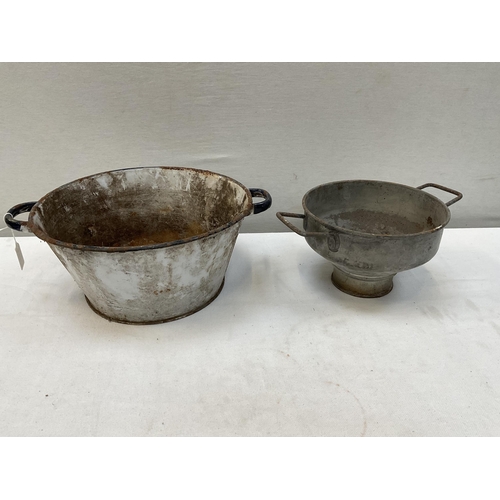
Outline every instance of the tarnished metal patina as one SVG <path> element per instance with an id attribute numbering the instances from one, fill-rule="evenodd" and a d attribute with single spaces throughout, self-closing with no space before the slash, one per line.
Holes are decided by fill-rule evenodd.
<path id="1" fill-rule="evenodd" d="M 262 189 L 248 189 L 234 179 L 208 171 L 177 167 L 141 167 L 104 172 L 80 179 L 57 188 L 36 202 L 24 203 L 12 208 L 5 217 L 5 222 L 14 229 L 33 233 L 48 244 L 85 294 L 88 303 L 93 310 L 108 319 L 118 322 L 148 324 L 174 320 L 196 312 L 214 300 L 222 289 L 225 274 L 243 218 L 253 213 L 262 212 L 271 206 L 271 196 Z M 29 211 L 28 222 L 16 220 L 15 215 Z M 252 197 L 262 197 L 264 201 L 254 204 Z"/>
<path id="2" fill-rule="evenodd" d="M 319 254 L 333 263 L 332 281 L 337 288 L 349 294 L 360 297 L 379 297 L 391 292 L 393 285 L 393 278 L 396 273 L 419 266 L 427 262 L 437 253 L 444 228 L 449 222 L 451 215 L 448 207 L 462 198 L 462 194 L 454 190 L 431 183 L 414 188 L 400 184 L 368 180 L 351 180 L 330 183 L 317 186 L 306 193 L 302 201 L 304 214 L 278 212 L 277 217 L 288 227 L 305 238 L 308 244 Z M 456 195 L 451 201 L 444 203 L 433 195 L 422 190 L 427 187 L 434 187 Z M 302 218 L 304 231 L 287 221 L 285 217 Z"/>

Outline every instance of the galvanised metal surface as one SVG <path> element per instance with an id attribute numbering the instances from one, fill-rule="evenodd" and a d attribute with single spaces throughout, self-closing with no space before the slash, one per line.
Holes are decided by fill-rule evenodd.
<path id="1" fill-rule="evenodd" d="M 55 189 L 37 202 L 25 203 L 12 208 L 5 217 L 5 222 L 14 229 L 32 232 L 48 244 L 84 293 L 91 308 L 99 314 L 113 321 L 144 324 L 170 321 L 196 312 L 214 300 L 222 288 L 225 275 L 243 217 L 266 210 L 272 203 L 269 193 L 261 189 L 248 189 L 233 179 L 208 171 L 176 167 L 141 167 L 106 172 L 83 178 Z M 16 214 L 30 211 L 28 222 L 15 220 Z M 263 197 L 265 201 L 253 204 L 251 197 Z"/>
<path id="2" fill-rule="evenodd" d="M 121 322 L 152 323 L 175 319 L 188 315 L 209 304 L 220 292 L 241 222 L 240 222 L 216 234 L 178 245 L 147 250 L 109 253 L 84 251 L 49 245 L 83 291 L 89 303 L 95 311 L 108 318 Z"/>
<path id="3" fill-rule="evenodd" d="M 438 250 L 444 227 L 448 224 L 451 216 L 448 207 L 462 198 L 462 193 L 434 184 L 425 184 L 416 188 L 394 183 L 365 180 L 350 180 L 330 183 L 315 187 L 306 193 L 302 202 L 304 214 L 278 212 L 277 216 L 288 227 L 306 238 L 307 243 L 319 254 L 334 264 L 332 279 L 335 286 L 347 293 L 361 297 L 379 297 L 391 292 L 393 285 L 393 278 L 396 273 L 419 266 L 430 260 Z M 434 187 L 454 194 L 455 198 L 446 204 L 432 195 L 421 190 L 427 187 Z M 299 229 L 288 221 L 286 217 L 302 218 L 304 231 Z"/>

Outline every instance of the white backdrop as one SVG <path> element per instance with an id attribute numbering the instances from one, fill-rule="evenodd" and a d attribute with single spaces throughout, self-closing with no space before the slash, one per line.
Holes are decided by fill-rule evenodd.
<path id="1" fill-rule="evenodd" d="M 228 63 L 142 63 L 18 64 L 4 63 L 0 65 L 0 162 L 2 176 L 0 190 L 3 211 L 23 201 L 34 201 L 61 184 L 89 174 L 117 168 L 151 165 L 175 165 L 202 168 L 232 176 L 249 187 L 263 187 L 272 193 L 274 205 L 267 213 L 246 218 L 242 231 L 287 231 L 274 215 L 277 210 L 300 211 L 302 195 L 309 189 L 324 182 L 345 179 L 381 179 L 415 186 L 432 181 L 464 192 L 464 199 L 452 207 L 452 227 L 498 226 L 500 221 L 499 173 L 500 149 L 500 64 L 464 63 L 304 63 L 282 64 Z"/>

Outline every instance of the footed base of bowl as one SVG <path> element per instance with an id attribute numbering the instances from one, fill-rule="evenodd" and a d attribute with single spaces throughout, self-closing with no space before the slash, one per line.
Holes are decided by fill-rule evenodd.
<path id="1" fill-rule="evenodd" d="M 340 290 L 346 293 L 357 297 L 368 298 L 374 298 L 381 297 L 388 294 L 393 288 L 393 275 L 382 277 L 373 277 L 354 275 L 346 272 L 334 266 L 334 269 L 331 278 L 334 285 Z"/>

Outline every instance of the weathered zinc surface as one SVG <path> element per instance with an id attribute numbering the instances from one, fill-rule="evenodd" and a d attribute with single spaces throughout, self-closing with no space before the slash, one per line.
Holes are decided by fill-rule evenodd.
<path id="1" fill-rule="evenodd" d="M 94 311 L 110 320 L 129 323 L 155 323 L 173 320 L 194 313 L 214 300 L 222 288 L 225 274 L 243 218 L 249 214 L 262 212 L 271 206 L 271 196 L 262 189 L 248 189 L 233 179 L 208 171 L 177 167 L 143 167 L 106 172 L 83 178 L 57 188 L 35 203 L 22 204 L 12 208 L 5 221 L 14 229 L 31 231 L 48 244 L 85 294 L 87 301 Z M 15 220 L 15 214 L 30 211 L 29 222 Z M 252 196 L 266 198 L 263 202 L 253 204 Z"/>
<path id="2" fill-rule="evenodd" d="M 222 287 L 225 274 L 241 223 L 237 223 L 225 230 L 213 235 L 177 245 L 137 251 L 107 253 L 103 252 L 91 252 L 53 245 L 49 245 L 82 290 L 95 311 L 106 317 L 120 322 L 143 323 L 161 322 L 179 318 L 195 312 L 207 305 L 217 296 Z"/>
<path id="3" fill-rule="evenodd" d="M 361 297 L 381 297 L 393 289 L 393 278 L 396 273 L 419 266 L 428 261 L 437 253 L 444 228 L 450 220 L 449 206 L 462 198 L 460 193 L 441 186 L 428 184 L 415 188 L 393 183 L 360 180 L 336 182 L 322 185 L 312 189 L 303 198 L 304 214 L 277 213 L 278 217 L 289 227 L 306 238 L 307 243 L 319 254 L 334 264 L 332 279 L 334 285 L 344 292 Z M 421 189 L 430 185 L 451 193 L 457 196 L 446 204 Z M 284 217 L 294 217 L 303 219 L 303 231 L 290 224 Z"/>

